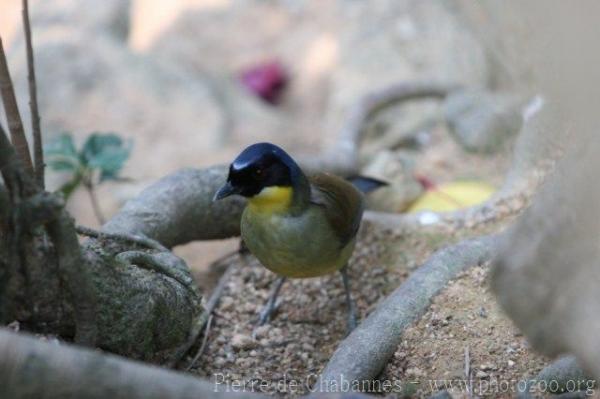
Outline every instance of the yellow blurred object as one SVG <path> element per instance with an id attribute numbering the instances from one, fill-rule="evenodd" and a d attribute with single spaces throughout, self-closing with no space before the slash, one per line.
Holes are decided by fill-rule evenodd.
<path id="1" fill-rule="evenodd" d="M 444 212 L 448 211 L 452 211 L 482 203 L 489 199 L 496 190 L 493 186 L 483 182 L 473 181 L 457 181 L 437 186 L 435 189 L 427 191 L 412 204 L 407 211 L 410 213 L 422 211 Z"/>

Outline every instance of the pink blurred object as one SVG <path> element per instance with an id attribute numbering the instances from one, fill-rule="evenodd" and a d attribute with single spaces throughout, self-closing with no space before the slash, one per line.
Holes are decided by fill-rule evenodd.
<path id="1" fill-rule="evenodd" d="M 424 190 L 428 191 L 432 191 L 437 190 L 437 186 L 432 180 L 427 177 L 421 175 L 417 175 L 415 176 L 416 180 L 420 183 Z"/>
<path id="2" fill-rule="evenodd" d="M 277 61 L 268 61 L 242 71 L 240 75 L 240 79 L 242 83 L 250 92 L 271 104 L 277 104 L 280 100 L 284 90 L 288 82 L 289 78 L 283 66 Z"/>

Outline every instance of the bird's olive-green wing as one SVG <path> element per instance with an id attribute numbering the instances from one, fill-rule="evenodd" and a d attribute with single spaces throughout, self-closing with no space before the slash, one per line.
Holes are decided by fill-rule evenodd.
<path id="1" fill-rule="evenodd" d="M 340 239 L 341 246 L 345 246 L 348 242 L 354 238 L 358 230 L 362 216 L 363 210 L 363 201 L 362 194 L 350 183 L 338 177 L 329 174 L 319 173 L 309 178 L 311 185 L 311 203 L 324 207 L 326 217 L 329 223 Z"/>

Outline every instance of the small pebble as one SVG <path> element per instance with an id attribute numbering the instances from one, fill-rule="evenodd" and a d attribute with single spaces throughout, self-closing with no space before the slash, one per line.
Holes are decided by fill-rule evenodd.
<path id="1" fill-rule="evenodd" d="M 313 352 L 314 350 L 314 346 L 306 342 L 302 344 L 302 350 L 308 352 Z"/>
<path id="2" fill-rule="evenodd" d="M 268 325 L 264 325 L 257 327 L 254 331 L 255 335 L 257 339 L 265 338 L 268 334 L 270 326 Z"/>
<path id="3" fill-rule="evenodd" d="M 477 374 L 476 372 L 475 377 L 481 379 L 489 377 L 488 373 L 485 372 L 480 370 L 481 371 L 477 371 Z"/>
<path id="4" fill-rule="evenodd" d="M 242 350 L 242 349 L 246 350 L 255 348 L 257 346 L 257 342 L 255 341 L 250 337 L 246 335 L 240 334 L 234 334 L 231 340 L 231 344 L 234 349 L 238 350 Z"/>

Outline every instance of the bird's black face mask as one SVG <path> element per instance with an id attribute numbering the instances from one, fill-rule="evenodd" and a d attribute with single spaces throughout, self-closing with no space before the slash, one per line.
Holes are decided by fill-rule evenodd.
<path id="1" fill-rule="evenodd" d="M 246 148 L 234 161 L 230 166 L 227 182 L 215 193 L 214 200 L 219 200 L 235 194 L 250 198 L 261 192 L 263 188 L 273 186 L 290 187 L 293 183 L 293 176 L 298 173 L 301 173 L 299 168 L 287 153 L 280 148 L 268 143 L 259 143 Z"/>

